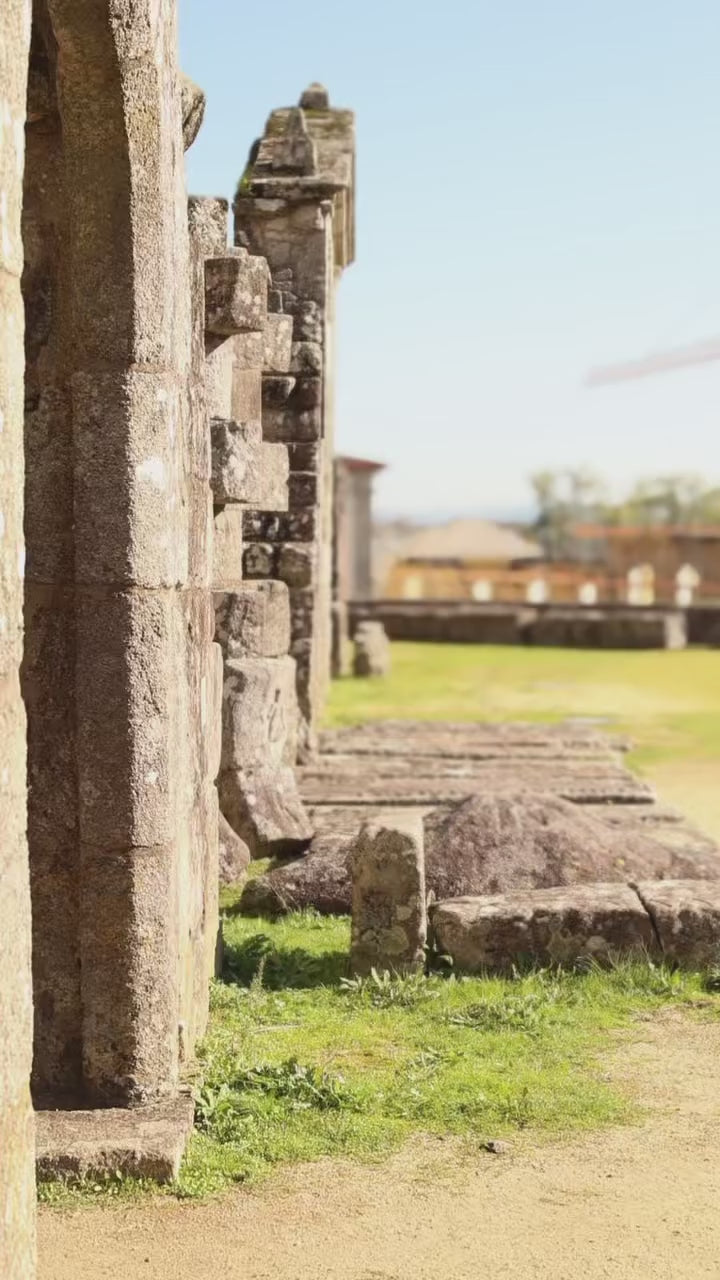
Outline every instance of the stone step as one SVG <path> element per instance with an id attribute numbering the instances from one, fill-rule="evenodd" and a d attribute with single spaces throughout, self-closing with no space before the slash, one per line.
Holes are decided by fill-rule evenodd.
<path id="1" fill-rule="evenodd" d="M 320 735 L 319 746 L 321 754 L 343 753 L 405 755 L 410 751 L 415 755 L 461 756 L 466 758 L 492 750 L 527 748 L 536 750 L 565 751 L 579 755 L 587 753 L 604 755 L 626 751 L 629 746 L 628 740 L 620 736 L 598 733 L 596 729 L 573 722 L 564 722 L 552 725 L 515 722 L 499 724 L 439 721 L 435 722 L 390 720 L 323 731 Z"/>
<path id="2" fill-rule="evenodd" d="M 182 1157 L 193 1128 L 194 1104 L 188 1093 L 133 1108 L 101 1108 L 94 1110 L 40 1110 L 36 1112 L 36 1169 L 39 1180 L 68 1176 L 82 1178 L 99 1178 L 119 1173 L 125 1176 L 148 1178 L 158 1182 L 169 1182 L 177 1178 Z"/>
<path id="3" fill-rule="evenodd" d="M 298 769 L 298 782 L 304 801 L 309 805 L 436 805 L 483 792 L 525 788 L 536 791 L 546 791 L 576 803 L 647 804 L 655 799 L 652 787 L 620 766 L 605 762 L 477 761 L 444 763 L 435 759 L 413 757 L 397 758 L 349 757 L 338 761 L 334 768 L 327 759 Z"/>

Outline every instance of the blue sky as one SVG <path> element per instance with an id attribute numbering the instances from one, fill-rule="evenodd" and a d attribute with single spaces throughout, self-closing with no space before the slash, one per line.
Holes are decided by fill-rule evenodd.
<path id="1" fill-rule="evenodd" d="M 719 4 L 713 0 L 456 0 L 428 6 L 423 0 L 275 0 L 268 5 L 232 0 L 180 0 L 182 65 L 209 95 L 205 124 L 188 158 L 190 191 L 231 196 L 251 143 L 272 107 L 291 104 L 314 78 L 327 83 L 333 104 L 357 111 L 358 162 L 357 261 L 344 276 L 339 297 L 337 450 L 385 460 L 390 466 L 378 484 L 378 506 L 392 513 L 497 512 L 521 508 L 529 501 L 528 475 L 534 468 L 589 464 L 620 488 L 641 474 L 690 470 L 720 481 L 720 364 L 592 392 L 582 388 L 583 374 L 591 365 L 720 334 Z"/>

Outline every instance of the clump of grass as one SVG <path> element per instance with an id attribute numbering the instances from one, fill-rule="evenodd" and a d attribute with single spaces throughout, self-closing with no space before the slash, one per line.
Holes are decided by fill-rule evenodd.
<path id="1" fill-rule="evenodd" d="M 375 1008 L 390 1008 L 394 1006 L 405 1008 L 412 1008 L 424 1001 L 436 999 L 440 993 L 436 981 L 427 978 L 421 973 L 415 973 L 402 977 L 387 971 L 380 972 L 374 967 L 367 977 L 351 978 L 341 978 L 340 989 L 348 995 L 353 996 Z"/>

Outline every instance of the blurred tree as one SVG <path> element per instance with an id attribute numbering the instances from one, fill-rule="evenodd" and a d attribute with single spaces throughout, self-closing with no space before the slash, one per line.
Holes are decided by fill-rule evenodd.
<path id="1" fill-rule="evenodd" d="M 603 479 L 586 467 L 556 471 L 546 470 L 535 473 L 530 477 L 537 508 L 537 516 L 531 530 L 543 547 L 550 560 L 577 558 L 578 548 L 574 533 L 574 525 L 592 523 L 607 527 L 625 525 L 641 527 L 683 525 L 720 525 L 720 488 L 706 485 L 701 477 L 689 473 L 644 478 L 638 481 L 625 498 L 618 502 L 609 501 Z"/>

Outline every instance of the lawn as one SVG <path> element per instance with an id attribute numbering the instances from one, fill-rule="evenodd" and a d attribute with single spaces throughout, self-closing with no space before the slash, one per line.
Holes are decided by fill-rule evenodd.
<path id="1" fill-rule="evenodd" d="M 610 971 L 532 972 L 508 980 L 458 977 L 445 973 L 399 981 L 387 975 L 356 983 L 347 978 L 349 920 L 301 912 L 279 921 L 244 918 L 237 913 L 238 890 L 224 892 L 225 973 L 213 986 L 211 1021 L 192 1082 L 196 1099 L 196 1128 L 178 1182 L 164 1193 L 195 1198 L 265 1177 L 281 1164 L 327 1157 L 378 1159 L 422 1132 L 452 1136 L 477 1151 L 487 1142 L 525 1133 L 527 1140 L 636 1120 L 641 1110 L 603 1071 L 602 1055 L 640 1019 L 669 1004 L 685 1006 L 690 1016 L 719 1017 L 718 975 L 672 973 L 663 967 L 619 961 Z M 634 765 L 663 783 L 663 792 L 720 831 L 716 760 L 720 755 L 720 654 L 707 651 L 624 653 L 398 644 L 393 647 L 393 674 L 386 680 L 346 680 L 334 684 L 326 721 L 335 726 L 384 717 L 551 720 L 585 716 L 635 739 Z M 70 1188 L 54 1183 L 41 1188 L 41 1198 L 59 1206 L 100 1198 L 145 1195 L 154 1188 L 112 1179 L 106 1183 Z"/>
<path id="2" fill-rule="evenodd" d="M 590 718 L 600 726 L 629 735 L 635 746 L 628 763 L 655 783 L 666 800 L 680 806 L 720 840 L 720 650 L 689 649 L 681 651 L 593 651 L 544 648 L 396 643 L 392 647 L 392 673 L 386 680 L 342 680 L 334 683 L 326 717 L 328 725 L 343 725 L 384 718 L 556 721 L 570 717 Z"/>

